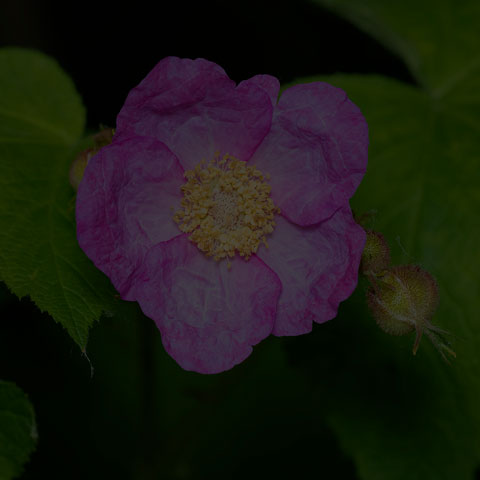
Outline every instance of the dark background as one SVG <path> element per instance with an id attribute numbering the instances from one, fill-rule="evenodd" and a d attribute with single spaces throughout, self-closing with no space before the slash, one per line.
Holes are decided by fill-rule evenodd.
<path id="1" fill-rule="evenodd" d="M 192 58 L 202 57 L 217 63 L 223 67 L 231 78 L 238 82 L 259 73 L 266 73 L 276 76 L 283 84 L 303 76 L 341 72 L 354 73 L 376 73 L 395 77 L 408 82 L 413 82 L 402 62 L 376 42 L 346 22 L 306 1 L 258 1 L 246 0 L 239 2 L 218 1 L 178 2 L 128 2 L 128 6 L 120 6 L 119 2 L 114 4 L 81 2 L 77 3 L 27 0 L 3 2 L 0 8 L 0 45 L 13 45 L 37 48 L 57 59 L 62 67 L 72 76 L 87 108 L 89 127 L 96 127 L 100 122 L 112 125 L 130 89 L 137 85 L 159 60 L 170 55 Z"/>
<path id="2" fill-rule="evenodd" d="M 88 353 L 95 374 L 91 377 L 90 365 L 60 326 L 26 299 L 19 301 L 0 283 L 0 378 L 16 382 L 29 396 L 36 410 L 39 435 L 38 447 L 22 479 L 147 478 L 302 478 L 313 474 L 315 478 L 356 478 L 353 462 L 342 451 L 330 429 L 320 418 L 312 419 L 317 407 L 308 401 L 312 378 L 299 381 L 296 375 L 283 379 L 275 366 L 284 345 L 288 351 L 289 339 L 269 339 L 254 349 L 253 355 L 243 364 L 215 378 L 184 372 L 164 353 L 154 323 L 137 313 L 135 319 L 106 318 L 93 328 Z M 14 45 L 38 49 L 54 57 L 73 79 L 87 109 L 88 129 L 93 130 L 101 124 L 112 126 L 128 92 L 165 56 L 204 57 L 219 64 L 237 82 L 259 73 L 274 74 L 283 84 L 303 76 L 341 72 L 382 74 L 412 83 L 411 77 L 401 61 L 356 28 L 314 5 L 302 1 L 161 3 L 130 2 L 126 5 L 82 2 L 54 2 L 18 0 L 0 3 L 0 46 Z M 314 333 L 296 340 L 298 350 L 316 337 Z"/>

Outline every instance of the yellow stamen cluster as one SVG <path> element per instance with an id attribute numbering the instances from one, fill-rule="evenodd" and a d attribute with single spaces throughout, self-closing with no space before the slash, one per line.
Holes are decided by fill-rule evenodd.
<path id="1" fill-rule="evenodd" d="M 247 260 L 256 252 L 261 241 L 268 247 L 266 235 L 272 233 L 275 226 L 274 215 L 280 211 L 274 204 L 270 196 L 271 187 L 266 183 L 263 174 L 253 166 L 228 155 L 222 157 L 218 154 L 207 164 L 204 160 L 193 169 L 185 172 L 186 183 L 181 187 L 184 197 L 181 202 L 181 209 L 175 213 L 173 219 L 178 224 L 181 231 L 190 234 L 189 239 L 194 242 L 201 251 L 217 260 L 234 256 L 236 251 Z"/>

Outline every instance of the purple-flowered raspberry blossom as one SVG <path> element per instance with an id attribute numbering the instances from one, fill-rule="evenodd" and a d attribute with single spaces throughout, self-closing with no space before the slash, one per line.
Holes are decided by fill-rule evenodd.
<path id="1" fill-rule="evenodd" d="M 288 336 L 311 332 L 313 320 L 319 324 L 335 317 L 340 302 L 350 296 L 357 283 L 358 270 L 366 234 L 354 221 L 348 203 L 367 169 L 368 129 L 363 115 L 342 90 L 322 82 L 297 85 L 285 90 L 278 101 L 279 81 L 270 75 L 258 75 L 236 85 L 217 64 L 201 59 L 192 60 L 170 57 L 163 59 L 129 95 L 118 116 L 114 140 L 90 160 L 78 190 L 76 211 L 78 243 L 97 267 L 107 275 L 124 300 L 138 301 L 144 313 L 154 320 L 160 331 L 165 349 L 185 369 L 209 374 L 228 370 L 248 357 L 256 344 L 269 335 Z"/>

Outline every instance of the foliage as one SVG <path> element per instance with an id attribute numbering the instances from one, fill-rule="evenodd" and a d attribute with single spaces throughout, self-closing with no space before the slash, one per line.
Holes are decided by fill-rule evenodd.
<path id="1" fill-rule="evenodd" d="M 7 480 L 18 476 L 21 472 L 25 463 L 33 450 L 37 439 L 36 425 L 33 407 L 22 390 L 12 383 L 0 380 L 0 479 Z"/>
<path id="2" fill-rule="evenodd" d="M 115 292 L 108 279 L 91 264 L 79 247 L 76 238 L 74 214 L 75 200 L 74 192 L 68 181 L 69 168 L 76 152 L 81 148 L 85 117 L 84 108 L 71 80 L 52 59 L 38 52 L 15 48 L 0 49 L 0 277 L 19 298 L 28 294 L 42 311 L 48 311 L 56 321 L 60 322 L 79 346 L 85 350 L 90 325 L 105 311 L 116 310 Z"/>
<path id="3" fill-rule="evenodd" d="M 368 330 L 371 317 L 364 307 L 364 298 L 360 291 L 345 308 L 349 332 L 345 331 L 343 352 L 346 358 L 329 373 L 343 387 L 334 389 L 329 420 L 344 447 L 355 459 L 361 477 L 367 479 L 428 479 L 471 478 L 480 460 L 480 417 L 477 406 L 480 398 L 480 326 L 478 322 L 478 285 L 480 228 L 477 210 L 480 203 L 480 95 L 479 31 L 480 7 L 477 2 L 462 2 L 454 7 L 452 2 L 397 2 L 332 0 L 318 2 L 338 12 L 387 44 L 403 57 L 418 83 L 418 88 L 378 76 L 337 75 L 320 78 L 344 89 L 366 116 L 370 133 L 369 165 L 367 174 L 352 202 L 353 209 L 361 213 L 376 208 L 375 229 L 384 233 L 391 245 L 397 238 L 397 249 L 392 249 L 394 263 L 418 263 L 435 276 L 440 288 L 440 304 L 433 322 L 455 333 L 458 358 L 452 367 L 445 365 L 428 344 L 421 345 L 417 358 L 411 358 L 401 339 L 379 336 Z M 328 339 L 318 338 L 317 352 L 322 351 Z M 319 362 L 312 361 L 309 367 L 317 377 Z"/>
<path id="4" fill-rule="evenodd" d="M 365 304 L 366 285 L 362 280 L 354 295 L 342 305 L 336 320 L 315 327 L 310 335 L 285 339 L 271 339 L 255 349 L 253 357 L 224 376 L 200 376 L 180 370 L 164 353 L 154 328 L 136 307 L 117 300 L 108 279 L 95 268 L 78 247 L 75 234 L 74 195 L 67 178 L 72 158 L 91 141 L 84 137 L 85 113 L 73 83 L 53 60 L 38 52 L 14 48 L 0 49 L 0 279 L 19 297 L 27 296 L 63 326 L 83 351 L 86 347 L 90 327 L 105 311 L 109 314 L 91 340 L 97 371 L 91 390 L 96 402 L 89 402 L 84 391 L 92 385 L 69 372 L 64 375 L 83 408 L 76 409 L 75 419 L 80 439 L 83 415 L 88 415 L 100 433 L 93 438 L 108 468 L 121 477 L 128 463 L 132 478 L 144 478 L 146 471 L 167 473 L 171 478 L 199 478 L 199 471 L 211 478 L 256 476 L 308 474 L 322 449 L 320 474 L 355 476 L 349 464 L 337 458 L 336 440 L 354 463 L 358 476 L 364 480 L 428 479 L 471 479 L 480 461 L 480 326 L 477 320 L 479 307 L 480 233 L 477 210 L 480 200 L 480 56 L 480 4 L 474 0 L 452 1 L 313 0 L 345 18 L 376 38 L 404 60 L 417 84 L 413 86 L 375 75 L 339 75 L 302 78 L 299 82 L 322 80 L 343 88 L 366 116 L 370 132 L 369 168 L 351 205 L 357 213 L 377 209 L 372 228 L 383 233 L 392 247 L 392 263 L 416 263 L 436 277 L 441 301 L 432 322 L 454 333 L 453 347 L 458 357 L 447 366 L 431 345 L 423 341 L 415 357 L 410 353 L 414 337 L 390 337 L 378 329 Z M 12 383 L 0 382 L 0 476 L 17 476 L 35 443 L 33 410 L 21 392 Z M 86 453 L 95 447 L 78 441 Z M 59 417 L 70 414 L 67 408 L 58 412 Z"/>

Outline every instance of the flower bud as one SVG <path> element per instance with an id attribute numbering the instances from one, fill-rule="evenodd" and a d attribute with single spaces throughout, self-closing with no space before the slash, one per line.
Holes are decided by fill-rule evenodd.
<path id="1" fill-rule="evenodd" d="M 354 216 L 355 222 L 361 226 L 366 230 L 367 230 L 367 223 L 372 224 L 378 212 L 376 209 L 372 209 L 368 211 L 361 214 L 359 214 L 356 212 L 352 210 L 352 212 Z"/>
<path id="2" fill-rule="evenodd" d="M 366 275 L 376 275 L 380 274 L 387 269 L 390 263 L 390 249 L 384 237 L 381 233 L 370 230 L 366 230 L 367 237 L 366 238 L 366 243 L 362 254 L 361 265 L 361 272 Z"/>
<path id="3" fill-rule="evenodd" d="M 72 163 L 69 172 L 69 179 L 70 183 L 75 190 L 77 190 L 81 180 L 83 177 L 84 171 L 92 154 L 91 153 L 93 149 L 90 148 L 80 152 L 76 157 Z"/>
<path id="4" fill-rule="evenodd" d="M 455 353 L 446 346 L 440 335 L 447 332 L 431 324 L 431 320 L 437 307 L 439 298 L 437 284 L 434 278 L 426 271 L 415 265 L 401 265 L 389 268 L 384 274 L 379 277 L 379 281 L 367 291 L 367 303 L 378 325 L 386 332 L 393 335 L 403 335 L 416 330 L 416 337 L 413 349 L 414 355 L 418 349 L 420 340 L 424 332 L 446 360 L 443 349 L 455 357 Z"/>
<path id="5" fill-rule="evenodd" d="M 93 147 L 88 148 L 80 152 L 74 160 L 70 168 L 69 175 L 70 183 L 75 190 L 77 190 L 81 180 L 82 180 L 85 169 L 91 157 L 92 157 L 103 147 L 111 143 L 114 132 L 112 128 L 103 128 L 102 130 L 93 136 Z"/>

